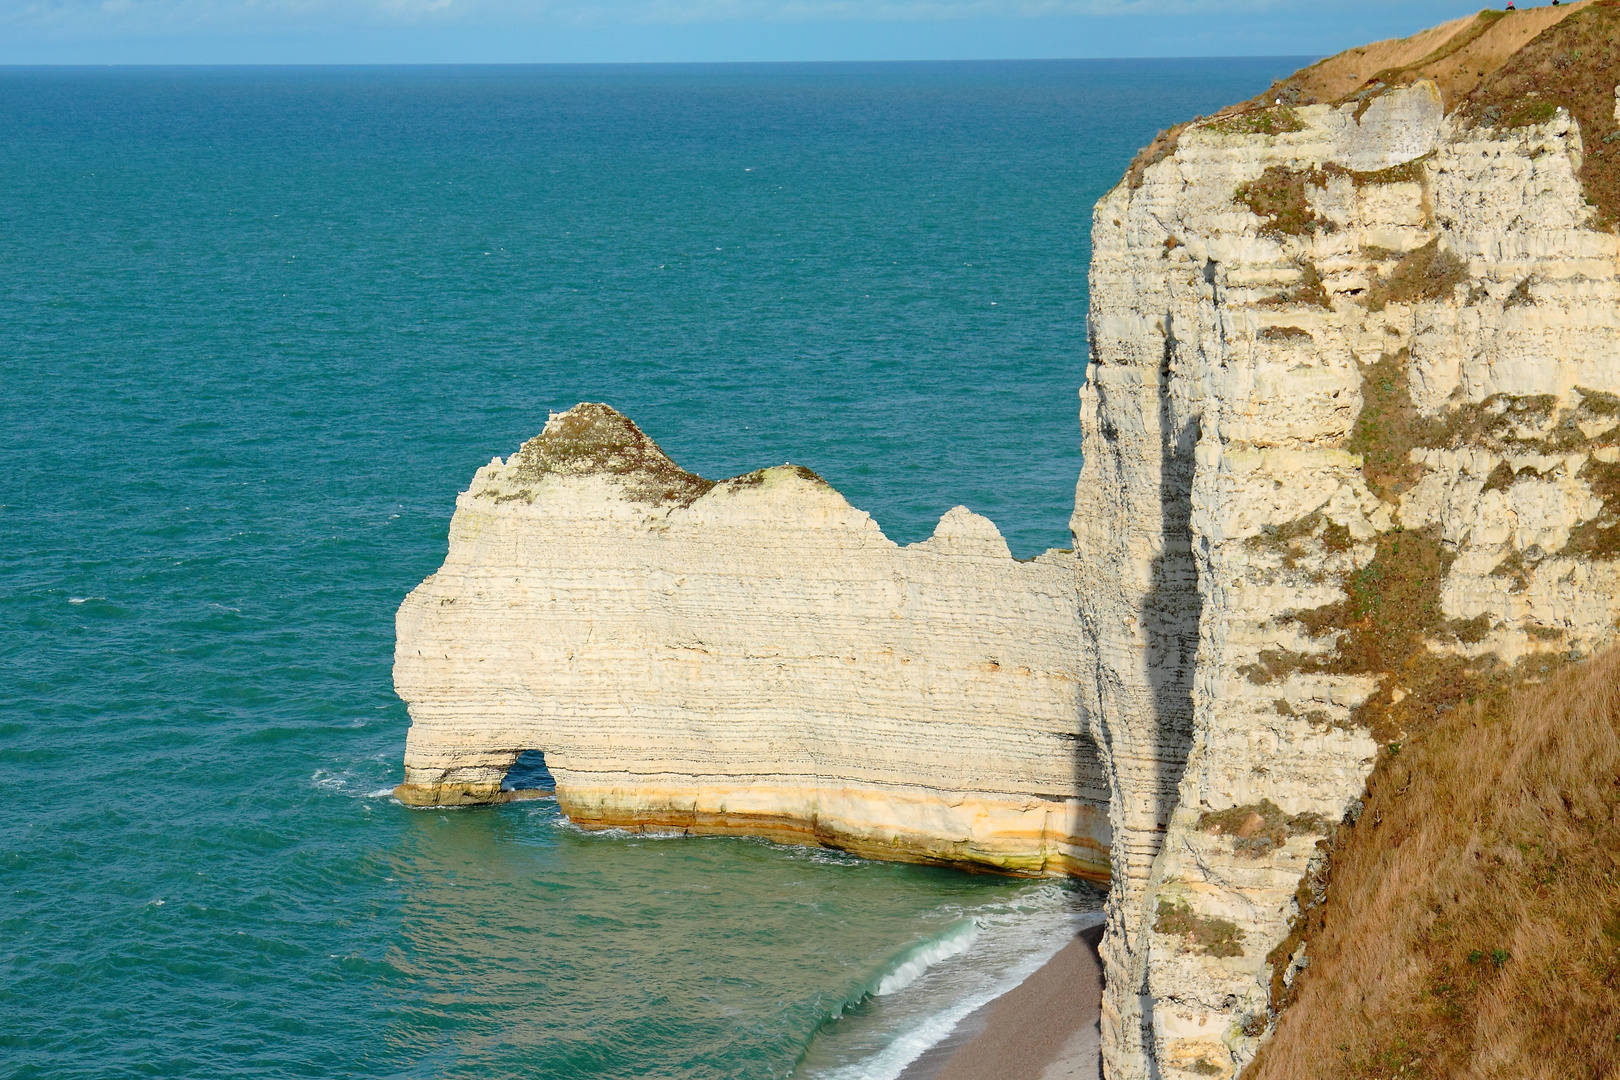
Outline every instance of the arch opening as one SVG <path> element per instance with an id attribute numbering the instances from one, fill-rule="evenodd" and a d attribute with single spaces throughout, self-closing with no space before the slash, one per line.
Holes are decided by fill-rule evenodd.
<path id="1" fill-rule="evenodd" d="M 500 789 L 502 793 L 513 793 L 507 798 L 534 798 L 555 795 L 555 780 L 548 768 L 543 751 L 535 749 L 522 751 L 507 772 L 501 783 Z"/>

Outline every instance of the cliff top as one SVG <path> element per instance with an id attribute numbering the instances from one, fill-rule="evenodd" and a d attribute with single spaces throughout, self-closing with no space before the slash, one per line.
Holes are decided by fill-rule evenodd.
<path id="1" fill-rule="evenodd" d="M 524 443 L 515 457 L 515 475 L 522 480 L 538 480 L 549 475 L 572 476 L 607 474 L 621 479 L 634 497 L 644 501 L 690 503 L 714 487 L 714 482 L 679 468 L 632 420 L 605 404 L 587 402 L 550 417 L 542 433 Z"/>
<path id="2" fill-rule="evenodd" d="M 759 470 L 717 482 L 684 470 L 630 419 L 607 404 L 583 402 L 562 413 L 553 413 L 541 433 L 527 441 L 506 464 L 512 478 L 521 484 L 548 477 L 607 475 L 619 481 L 632 500 L 654 504 L 671 503 L 688 506 L 718 486 L 735 489 L 759 487 L 784 474 L 825 487 L 827 482 L 811 469 L 790 464 Z"/>
<path id="3" fill-rule="evenodd" d="M 1554 26 L 1593 7 L 1613 7 L 1609 0 L 1583 0 L 1575 4 L 1510 11 L 1488 9 L 1429 29 L 1407 38 L 1392 39 L 1354 48 L 1316 63 L 1273 85 L 1268 91 L 1237 109 L 1275 104 L 1279 99 L 1285 104 L 1333 103 L 1363 98 L 1385 87 L 1405 86 L 1426 79 L 1436 83 L 1449 112 L 1456 107 L 1477 87 L 1510 61 L 1520 50 Z"/>
<path id="4" fill-rule="evenodd" d="M 1620 73 L 1620 0 L 1581 0 L 1577 3 L 1515 11 L 1485 10 L 1403 39 L 1393 39 L 1341 52 L 1276 82 L 1263 94 L 1163 132 L 1136 156 L 1125 178 L 1132 187 L 1140 184 L 1143 171 L 1175 151 L 1180 134 L 1194 124 L 1232 135 L 1274 135 L 1304 129 L 1294 107 L 1317 105 L 1354 106 L 1357 119 L 1379 95 L 1423 81 L 1435 83 L 1446 111 L 1467 123 L 1509 129 L 1551 121 L 1561 106 L 1578 122 L 1585 154 L 1579 174 L 1588 202 L 1598 210 L 1595 225 L 1612 230 L 1620 219 L 1620 119 L 1616 115 Z"/>

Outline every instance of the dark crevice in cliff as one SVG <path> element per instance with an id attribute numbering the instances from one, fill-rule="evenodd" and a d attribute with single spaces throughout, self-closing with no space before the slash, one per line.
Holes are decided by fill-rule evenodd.
<path id="1" fill-rule="evenodd" d="M 1164 356 L 1157 375 L 1160 418 L 1160 508 L 1161 550 L 1151 563 L 1151 589 L 1144 598 L 1141 620 L 1147 639 L 1146 668 L 1153 695 L 1153 723 L 1158 731 L 1155 788 L 1158 804 L 1157 825 L 1162 831 L 1175 807 L 1177 792 L 1193 738 L 1193 682 L 1202 607 L 1191 543 L 1191 498 L 1195 450 L 1200 434 L 1198 417 L 1178 416 L 1173 386 L 1177 376 L 1179 350 L 1170 313 L 1164 320 Z"/>

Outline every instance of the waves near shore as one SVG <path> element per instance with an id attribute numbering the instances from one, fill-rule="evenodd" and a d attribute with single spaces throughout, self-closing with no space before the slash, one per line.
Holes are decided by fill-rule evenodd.
<path id="1" fill-rule="evenodd" d="M 793 1074 L 811 1080 L 892 1080 L 926 1050 L 947 1037 L 958 1022 L 1027 978 L 1082 929 L 1102 922 L 1101 895 L 1087 888 L 1051 882 L 1028 886 L 1018 896 L 974 906 L 947 905 L 940 913 L 959 917 L 941 930 L 902 949 L 871 978 L 829 1013 Z"/>

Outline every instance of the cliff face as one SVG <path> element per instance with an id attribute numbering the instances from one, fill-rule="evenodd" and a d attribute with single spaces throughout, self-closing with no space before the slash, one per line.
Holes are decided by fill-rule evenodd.
<path id="1" fill-rule="evenodd" d="M 1163 139 L 1095 209 L 1090 369 L 1081 402 L 1085 455 L 1072 530 L 1079 555 L 1083 706 L 1110 780 L 1114 832 L 1103 1037 L 1110 1078 L 1231 1076 L 1251 1058 L 1273 1024 L 1273 997 L 1309 959 L 1290 934 L 1321 880 L 1320 840 L 1357 809 L 1368 775 L 1416 723 L 1542 661 L 1584 656 L 1613 639 L 1620 599 L 1620 251 L 1591 157 L 1580 123 L 1554 99 L 1516 108 L 1489 79 L 1442 90 L 1432 78 L 1393 78 L 1339 103 L 1307 104 L 1311 72 L 1266 103 L 1193 124 Z M 1502 77 L 1531 78 L 1498 55 Z M 1587 123 L 1607 139 L 1613 117 Z M 1606 4 L 1577 14 L 1610 19 Z"/>
<path id="2" fill-rule="evenodd" d="M 501 780 L 522 750 L 544 750 L 562 809 L 580 825 L 752 834 L 831 845 L 878 857 L 969 865 L 1020 873 L 1071 873 L 1101 881 L 1107 876 L 1107 796 L 1093 744 L 1078 725 L 1076 589 L 1072 556 L 1052 551 L 1030 562 L 1015 561 L 993 523 L 960 507 L 945 515 L 931 539 L 902 548 L 812 472 L 784 465 L 716 484 L 682 471 L 627 419 L 603 405 L 581 405 L 559 416 L 512 457 L 481 469 L 457 503 L 446 564 L 408 597 L 398 613 L 395 682 L 412 715 L 401 800 L 422 806 L 499 801 Z"/>
<path id="3" fill-rule="evenodd" d="M 400 608 L 395 678 L 413 719 L 400 798 L 421 805 L 493 801 L 519 751 L 544 749 L 565 811 L 582 825 L 743 832 L 836 845 L 869 855 L 1111 880 L 1102 1035 L 1105 1071 L 1113 1079 L 1233 1076 L 1254 1058 L 1309 956 L 1306 921 L 1328 886 L 1332 838 L 1357 820 L 1369 779 L 1457 709 L 1610 644 L 1620 604 L 1620 3 L 1599 0 L 1559 10 L 1493 13 L 1325 60 L 1248 104 L 1162 135 L 1094 212 L 1089 374 L 1080 399 L 1085 458 L 1073 516 L 1074 551 L 1016 563 L 991 523 L 958 507 L 927 542 L 900 548 L 812 473 L 783 466 L 716 484 L 681 471 L 624 418 L 601 405 L 571 409 L 511 458 L 483 468 L 458 502 L 447 561 Z"/>

